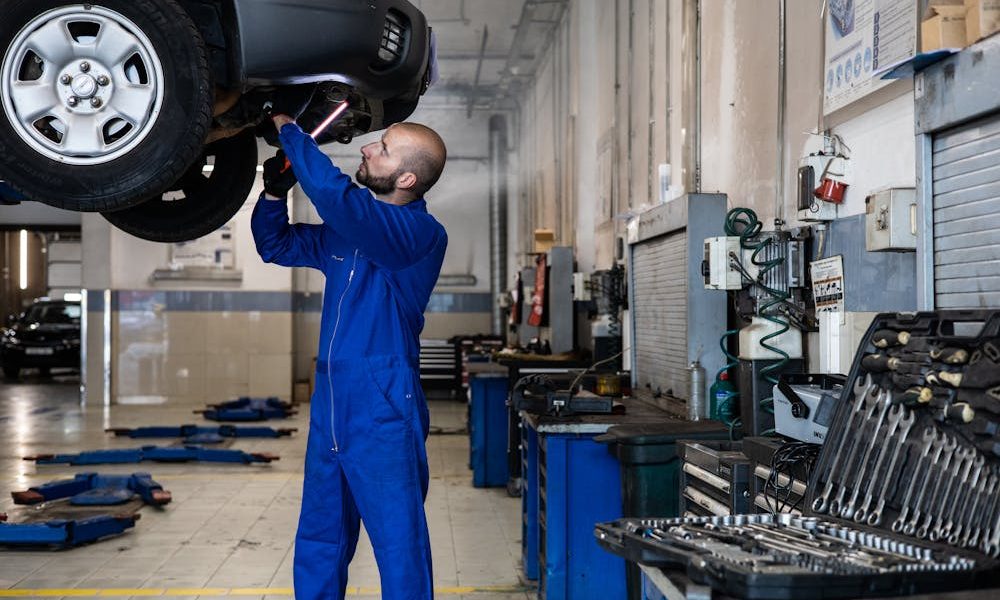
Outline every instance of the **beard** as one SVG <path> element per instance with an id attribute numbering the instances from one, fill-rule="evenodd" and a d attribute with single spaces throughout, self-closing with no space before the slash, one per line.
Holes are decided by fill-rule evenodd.
<path id="1" fill-rule="evenodd" d="M 377 195 L 383 195 L 393 193 L 396 189 L 395 183 L 401 173 L 395 173 L 391 175 L 382 177 L 374 176 L 369 173 L 365 170 L 359 169 L 355 177 L 358 182 L 366 187 Z"/>

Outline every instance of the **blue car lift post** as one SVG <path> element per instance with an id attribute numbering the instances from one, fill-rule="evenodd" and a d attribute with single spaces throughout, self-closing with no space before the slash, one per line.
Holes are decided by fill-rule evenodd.
<path id="1" fill-rule="evenodd" d="M 42 523 L 26 523 L 12 524 L 6 523 L 7 514 L 0 514 L 0 545 L 16 545 L 37 546 L 41 545 L 71 547 L 88 543 L 110 536 L 120 534 L 133 527 L 140 515 L 137 513 L 129 515 L 106 515 L 74 520 L 54 520 Z"/>
<path id="2" fill-rule="evenodd" d="M 72 479 L 58 480 L 11 494 L 16 505 L 31 505 L 70 497 L 70 503 L 79 506 L 111 506 L 123 504 L 138 496 L 148 505 L 163 506 L 172 500 L 171 494 L 154 481 L 149 473 L 135 473 L 131 475 L 102 475 L 95 473 L 81 473 Z M 10 524 L 5 522 L 7 518 L 6 514 L 0 514 L 0 544 L 11 545 L 72 547 L 91 542 L 113 535 L 117 535 L 134 526 L 140 515 L 135 514 L 101 515 L 78 519 L 56 519 L 43 522 Z"/>
<path id="3" fill-rule="evenodd" d="M 70 504 L 82 506 L 104 506 L 122 504 L 137 496 L 141 498 L 144 503 L 155 506 L 163 506 L 172 500 L 171 493 L 163 489 L 161 485 L 154 481 L 149 473 L 134 473 L 130 475 L 103 475 L 96 473 L 81 473 L 70 479 L 58 480 L 24 490 L 10 493 L 16 505 L 31 505 L 70 497 Z"/>
<path id="4" fill-rule="evenodd" d="M 202 414 L 207 420 L 222 421 L 262 421 L 272 419 L 284 419 L 296 414 L 291 405 L 281 401 L 277 397 L 259 398 L 242 397 L 236 400 L 218 404 L 210 404 L 207 409 L 195 410 L 195 414 Z"/>
<path id="5" fill-rule="evenodd" d="M 276 455 L 265 453 L 249 453 L 237 450 L 204 448 L 195 446 L 172 447 L 145 446 L 138 448 L 85 451 L 77 454 L 39 455 L 24 458 L 34 461 L 38 464 L 59 464 L 82 465 L 139 463 L 145 461 L 178 463 L 199 461 L 201 462 L 236 463 L 248 464 L 255 463 L 269 463 L 280 458 Z"/>
<path id="6" fill-rule="evenodd" d="M 202 427 L 187 424 L 179 426 L 154 426 L 134 428 L 116 428 L 106 429 L 106 432 L 111 433 L 119 437 L 128 437 L 133 439 L 152 438 L 183 438 L 190 443 L 219 443 L 226 438 L 278 438 L 292 435 L 298 430 L 294 428 L 275 429 L 270 427 L 239 427 L 231 425 L 223 425 L 212 427 Z"/>

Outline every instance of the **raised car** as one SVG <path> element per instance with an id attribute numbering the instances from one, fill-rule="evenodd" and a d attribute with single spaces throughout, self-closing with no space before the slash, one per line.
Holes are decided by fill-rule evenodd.
<path id="1" fill-rule="evenodd" d="M 378 130 L 409 117 L 434 76 L 432 34 L 422 13 L 406 0 L 51 0 L 5 0 L 0 25 L 0 179 L 28 199 L 71 210 L 100 212 L 116 226 L 146 240 L 170 242 L 194 239 L 223 226 L 245 202 L 256 177 L 259 137 L 276 144 L 275 130 L 266 116 L 270 98 L 284 86 L 314 86 L 313 100 L 299 122 L 308 131 L 323 120 L 345 99 L 351 108 L 317 139 L 319 143 L 347 142 L 357 135 Z"/>

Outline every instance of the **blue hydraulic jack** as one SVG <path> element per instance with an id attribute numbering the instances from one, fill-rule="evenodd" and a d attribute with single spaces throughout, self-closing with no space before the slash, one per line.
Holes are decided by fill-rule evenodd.
<path id="1" fill-rule="evenodd" d="M 208 408 L 194 411 L 196 414 L 201 413 L 207 420 L 222 421 L 236 421 L 240 422 L 255 421 L 262 421 L 272 419 L 285 419 L 297 413 L 291 410 L 292 406 L 275 397 L 259 398 L 242 397 L 235 400 L 223 403 L 208 405 Z"/>
<path id="2" fill-rule="evenodd" d="M 172 501 L 172 495 L 150 477 L 150 473 L 134 473 L 130 475 L 101 475 L 97 473 L 81 473 L 70 479 L 54 481 L 22 491 L 11 492 L 15 504 L 29 505 L 66 498 L 70 498 L 70 504 L 81 506 L 105 506 L 123 504 L 138 496 L 147 504 L 155 506 L 162 506 Z"/>
<path id="3" fill-rule="evenodd" d="M 195 461 L 202 462 L 237 463 L 249 464 L 254 463 L 269 463 L 280 458 L 276 455 L 265 453 L 249 453 L 237 450 L 204 448 L 197 446 L 169 447 L 144 446 L 140 448 L 126 449 L 96 450 L 76 454 L 40 455 L 24 458 L 40 464 L 59 464 L 82 465 L 138 463 L 145 461 L 178 463 Z"/>
<path id="4" fill-rule="evenodd" d="M 117 428 L 107 429 L 106 432 L 114 434 L 119 437 L 140 438 L 184 438 L 185 443 L 194 444 L 205 444 L 220 443 L 227 438 L 278 438 L 292 435 L 298 430 L 294 428 L 275 429 L 270 427 L 239 427 L 231 425 L 224 425 L 213 427 L 201 427 L 194 425 L 182 425 L 180 426 L 155 426 L 135 428 Z"/>
<path id="5" fill-rule="evenodd" d="M 41 545 L 67 547 L 77 546 L 122 533 L 128 529 L 134 527 L 135 521 L 139 519 L 139 514 L 123 515 L 106 515 L 74 520 L 54 520 L 42 523 L 26 523 L 10 524 L 6 523 L 7 515 L 0 513 L 0 545 L 17 545 L 36 546 Z"/>

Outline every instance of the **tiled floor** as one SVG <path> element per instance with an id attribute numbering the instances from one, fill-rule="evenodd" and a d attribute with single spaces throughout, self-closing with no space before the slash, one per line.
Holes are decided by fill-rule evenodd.
<path id="1" fill-rule="evenodd" d="M 148 471 L 173 494 L 174 501 L 164 510 L 144 509 L 136 527 L 122 536 L 77 549 L 62 551 L 16 551 L 0 548 L 0 597 L 25 594 L 50 597 L 104 596 L 109 597 L 290 598 L 292 545 L 301 491 L 306 419 L 305 413 L 279 425 L 301 428 L 294 438 L 277 440 L 241 440 L 233 446 L 244 450 L 279 453 L 282 460 L 269 465 L 149 464 L 99 467 L 101 472 L 124 473 Z M 455 432 L 464 426 L 465 405 L 445 400 L 431 402 L 433 434 L 428 443 L 432 481 L 426 505 L 432 538 L 437 596 L 444 599 L 523 600 L 535 594 L 520 578 L 520 504 L 501 490 L 474 489 L 468 468 L 468 437 Z M 40 453 L 137 446 L 136 441 L 105 435 L 104 428 L 201 422 L 188 406 L 151 406 L 79 407 L 77 380 L 59 377 L 56 381 L 29 380 L 17 385 L 0 383 L 0 512 L 8 512 L 11 522 L 23 519 L 25 508 L 14 506 L 7 493 L 90 469 L 59 466 L 37 466 L 21 457 Z M 378 598 L 378 575 L 370 545 L 363 537 L 351 568 L 349 598 Z"/>

